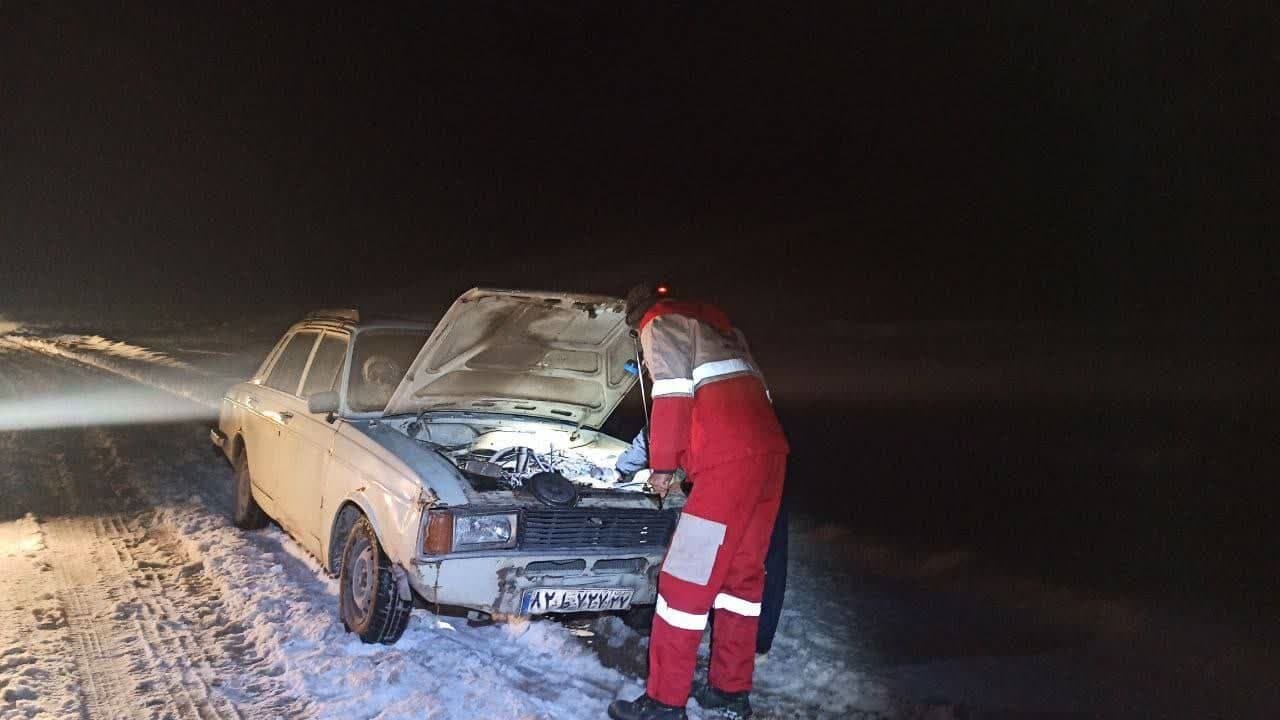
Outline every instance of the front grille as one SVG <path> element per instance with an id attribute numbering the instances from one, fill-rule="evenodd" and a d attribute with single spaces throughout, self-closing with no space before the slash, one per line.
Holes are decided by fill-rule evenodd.
<path id="1" fill-rule="evenodd" d="M 553 576 L 561 576 L 570 574 L 577 575 L 586 570 L 586 561 L 582 559 L 568 560 L 537 561 L 528 563 L 525 568 L 525 574 L 532 576 L 548 575 Z"/>
<path id="2" fill-rule="evenodd" d="M 595 508 L 549 509 L 528 509 L 524 511 L 519 531 L 519 547 L 526 549 L 565 548 L 611 548 L 666 547 L 676 521 L 676 512 L 646 509 Z"/>
<path id="3" fill-rule="evenodd" d="M 602 574 L 616 573 L 623 574 L 638 574 L 644 571 L 648 563 L 643 557 L 635 558 L 616 558 L 602 559 L 595 562 L 592 567 L 593 573 Z"/>

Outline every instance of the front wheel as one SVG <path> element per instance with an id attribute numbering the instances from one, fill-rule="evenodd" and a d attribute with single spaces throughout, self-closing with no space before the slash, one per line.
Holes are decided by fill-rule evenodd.
<path id="1" fill-rule="evenodd" d="M 233 487 L 233 522 L 239 528 L 247 530 L 253 530 L 265 527 L 268 523 L 269 519 L 253 497 L 251 476 L 247 451 L 241 451 L 237 456 L 234 464 Z"/>
<path id="2" fill-rule="evenodd" d="M 389 558 L 381 549 L 373 529 L 367 518 L 362 516 L 352 526 L 345 546 L 339 579 L 340 587 L 340 613 L 346 630 L 357 634 L 364 643 L 393 644 L 399 639 L 407 626 L 413 605 L 412 598 L 406 599 L 401 597 Z"/>

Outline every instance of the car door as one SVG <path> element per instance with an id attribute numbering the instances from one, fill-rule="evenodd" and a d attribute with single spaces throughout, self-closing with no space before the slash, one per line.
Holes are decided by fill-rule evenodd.
<path id="1" fill-rule="evenodd" d="M 289 458 L 288 467 L 281 469 L 277 486 L 277 500 L 287 523 L 302 542 L 318 553 L 322 507 L 322 479 L 330 459 L 338 422 L 336 418 L 331 422 L 327 414 L 311 414 L 307 408 L 307 398 L 314 393 L 336 390 L 347 357 L 348 337 L 344 333 L 326 331 L 321 337 L 305 373 L 299 397 L 291 398 L 292 417 L 285 422 L 281 438 L 286 449 L 282 456 Z"/>
<path id="2" fill-rule="evenodd" d="M 256 429 L 246 437 L 254 484 L 270 498 L 275 509 L 272 516 L 284 523 L 291 511 L 280 502 L 280 489 L 292 464 L 290 436 L 286 431 L 293 420 L 299 413 L 299 394 L 303 374 L 308 364 L 321 333 L 313 330 L 304 330 L 295 333 L 287 342 L 249 404 L 255 416 Z M 305 415 L 305 403 L 301 411 Z"/>
<path id="3" fill-rule="evenodd" d="M 267 438 L 275 436 L 275 428 L 262 414 L 263 385 L 284 348 L 292 338 L 292 333 L 286 333 L 265 359 L 251 381 L 237 386 L 233 392 L 232 399 L 241 409 L 239 415 L 240 421 L 238 429 L 242 436 L 244 446 L 249 452 L 252 483 L 259 502 L 269 515 L 274 515 L 274 506 L 266 486 L 268 450 L 271 444 Z"/>

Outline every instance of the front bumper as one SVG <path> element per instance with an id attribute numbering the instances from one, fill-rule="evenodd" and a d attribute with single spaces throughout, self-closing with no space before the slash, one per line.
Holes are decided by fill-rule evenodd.
<path id="1" fill-rule="evenodd" d="M 211 442 L 214 446 L 224 450 L 225 452 L 226 440 L 227 440 L 226 435 L 217 428 L 210 428 L 210 438 Z"/>
<path id="2" fill-rule="evenodd" d="M 409 572 L 410 585 L 428 602 L 467 608 L 493 614 L 519 615 L 524 590 L 538 588 L 589 588 L 632 589 L 632 605 L 653 604 L 656 600 L 658 572 L 666 549 L 643 548 L 638 550 L 612 549 L 608 551 L 537 553 L 515 551 L 478 556 L 457 556 L 415 560 Z"/>

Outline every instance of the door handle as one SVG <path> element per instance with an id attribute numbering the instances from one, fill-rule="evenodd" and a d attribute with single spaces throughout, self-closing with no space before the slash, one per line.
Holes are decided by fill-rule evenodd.
<path id="1" fill-rule="evenodd" d="M 279 416 L 281 421 L 287 423 L 293 418 L 294 414 L 288 411 L 280 411 Z"/>
<path id="2" fill-rule="evenodd" d="M 246 395 L 244 399 L 246 406 L 253 407 L 258 404 L 258 399 L 254 396 L 250 395 Z"/>

